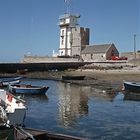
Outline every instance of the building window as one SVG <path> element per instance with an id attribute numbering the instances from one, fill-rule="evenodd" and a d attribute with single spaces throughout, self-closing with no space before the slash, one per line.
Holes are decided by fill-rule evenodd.
<path id="1" fill-rule="evenodd" d="M 62 30 L 62 36 L 64 36 L 64 30 Z"/>
<path id="2" fill-rule="evenodd" d="M 61 57 L 63 55 L 63 51 L 61 51 Z"/>
<path id="3" fill-rule="evenodd" d="M 64 39 L 61 40 L 61 45 L 65 44 L 64 43 Z"/>
<path id="4" fill-rule="evenodd" d="M 91 59 L 93 59 L 93 54 L 91 54 Z"/>

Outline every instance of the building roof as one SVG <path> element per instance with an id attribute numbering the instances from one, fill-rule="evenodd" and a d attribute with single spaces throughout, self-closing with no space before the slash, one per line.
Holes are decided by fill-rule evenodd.
<path id="1" fill-rule="evenodd" d="M 82 52 L 82 54 L 86 54 L 84 53 L 88 54 L 89 52 L 89 54 L 94 53 L 106 53 L 110 47 L 112 47 L 113 44 L 103 44 L 101 45 L 91 45 L 86 47 Z"/>

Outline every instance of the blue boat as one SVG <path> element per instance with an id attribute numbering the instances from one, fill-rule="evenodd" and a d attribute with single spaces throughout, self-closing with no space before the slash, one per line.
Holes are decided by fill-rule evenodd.
<path id="1" fill-rule="evenodd" d="M 125 91 L 136 92 L 140 92 L 140 83 L 134 82 L 130 82 L 126 81 L 122 84 L 124 85 L 124 89 Z"/>
<path id="2" fill-rule="evenodd" d="M 14 85 L 9 85 L 8 88 L 9 92 L 13 93 L 14 94 L 36 94 L 34 95 L 41 94 L 45 94 L 46 92 L 49 88 L 50 87 L 44 86 L 37 86 L 29 85 L 23 84 L 25 85 L 16 84 L 12 84 Z"/>

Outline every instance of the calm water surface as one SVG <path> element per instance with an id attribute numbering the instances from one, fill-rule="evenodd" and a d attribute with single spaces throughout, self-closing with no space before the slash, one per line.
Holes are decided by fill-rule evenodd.
<path id="1" fill-rule="evenodd" d="M 132 101 L 124 100 L 124 95 L 121 93 L 107 93 L 103 90 L 98 89 L 87 86 L 81 86 L 72 84 L 49 80 L 37 80 L 25 79 L 21 82 L 36 85 L 46 85 L 50 87 L 45 96 L 25 96 L 26 102 L 28 108 L 26 117 L 25 122 L 25 126 L 48 130 L 51 131 L 78 136 L 92 140 L 92 139 L 99 140 L 118 140 L 122 139 L 135 140 L 139 139 L 140 133 L 140 101 Z"/>

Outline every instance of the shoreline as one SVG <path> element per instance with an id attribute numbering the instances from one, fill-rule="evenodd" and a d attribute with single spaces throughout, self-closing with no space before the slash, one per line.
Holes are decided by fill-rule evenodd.
<path id="1" fill-rule="evenodd" d="M 96 88 L 105 89 L 106 91 L 113 92 L 117 92 L 122 91 L 123 83 L 123 81 L 131 81 L 140 82 L 140 70 L 133 70 L 135 69 L 129 70 L 122 70 L 124 69 L 118 70 L 120 69 L 112 70 L 104 70 L 86 69 L 78 69 L 76 70 L 58 71 L 53 71 L 35 72 L 28 72 L 28 73 L 24 75 L 20 75 L 16 73 L 14 74 L 0 74 L 0 76 L 21 76 L 27 78 L 42 79 L 49 80 L 53 80 L 67 82 L 72 84 L 76 84 L 86 86 L 90 86 Z M 82 75 L 86 77 L 85 80 L 70 80 L 64 81 L 61 79 L 62 75 Z"/>

